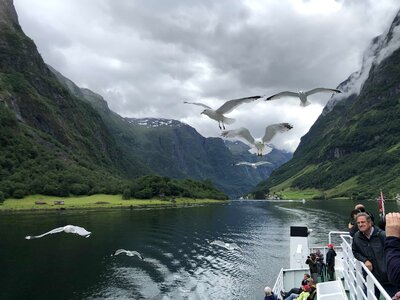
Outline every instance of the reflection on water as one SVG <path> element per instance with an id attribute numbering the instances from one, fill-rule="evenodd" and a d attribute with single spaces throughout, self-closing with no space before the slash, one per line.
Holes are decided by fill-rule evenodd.
<path id="1" fill-rule="evenodd" d="M 347 201 L 278 201 L 232 201 L 228 203 L 198 207 L 173 209 L 92 211 L 22 214 L 0 214 L 0 274 L 1 282 L 0 299 L 219 299 L 262 299 L 265 285 L 273 285 L 275 278 L 281 267 L 288 267 L 288 256 L 289 226 L 303 224 L 313 229 L 311 243 L 326 243 L 327 233 L 331 230 L 346 230 L 349 214 L 355 203 Z M 93 233 L 89 239 L 62 233 L 28 241 L 23 236 L 44 232 L 68 224 L 82 226 Z M 119 248 L 138 251 L 144 258 L 111 255 Z M 239 245 L 241 251 L 233 251 L 213 245 L 210 240 Z M 376 215 L 377 204 L 373 202 L 367 202 L 366 207 Z M 387 203 L 387 211 L 398 210 L 395 202 Z"/>

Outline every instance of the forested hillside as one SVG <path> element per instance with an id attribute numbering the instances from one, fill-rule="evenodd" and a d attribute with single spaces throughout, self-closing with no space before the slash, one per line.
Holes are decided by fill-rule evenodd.
<path id="1" fill-rule="evenodd" d="M 274 171 L 269 179 L 258 186 L 255 190 L 265 192 L 269 190 L 279 193 L 283 193 L 291 191 L 302 191 L 319 198 L 333 197 L 374 198 L 381 188 L 391 198 L 400 191 L 400 120 L 400 87 L 399 83 L 400 69 L 400 52 L 398 43 L 399 37 L 397 31 L 399 24 L 399 14 L 386 34 L 374 39 L 364 58 L 364 64 L 361 70 L 351 76 L 338 87 L 345 92 L 346 97 L 329 103 L 324 112 L 303 138 L 291 161 Z M 358 82 L 354 79 L 363 77 L 362 71 L 368 76 L 358 94 L 354 89 Z M 369 70 L 368 65 L 368 61 L 373 61 Z"/>
<path id="2" fill-rule="evenodd" d="M 251 155 L 243 148 L 241 153 L 232 153 L 221 138 L 204 138 L 194 128 L 175 120 L 157 119 L 151 118 L 135 119 L 123 118 L 109 109 L 106 101 L 99 95 L 87 89 L 82 89 L 50 67 L 46 65 L 32 40 L 25 35 L 18 22 L 17 14 L 11 0 L 0 0 L 0 199 L 11 197 L 19 198 L 31 194 L 39 194 L 63 196 L 103 193 L 121 193 L 141 176 L 153 174 L 176 179 L 198 179 L 200 187 L 204 181 L 208 190 L 210 183 L 232 197 L 238 197 L 245 193 L 272 171 L 272 167 L 265 168 L 263 172 L 235 166 L 236 161 L 243 158 L 252 159 Z M 272 158 L 276 156 L 275 167 L 290 159 L 290 154 L 276 152 Z"/>

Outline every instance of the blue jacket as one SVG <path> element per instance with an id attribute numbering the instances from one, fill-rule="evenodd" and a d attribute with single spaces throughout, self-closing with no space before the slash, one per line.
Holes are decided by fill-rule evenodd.
<path id="1" fill-rule="evenodd" d="M 273 292 L 272 295 L 268 296 L 265 296 L 264 300 L 278 300 L 277 295 L 276 296 Z"/>
<path id="2" fill-rule="evenodd" d="M 390 282 L 391 283 L 399 287 L 400 285 L 400 240 L 399 238 L 390 236 L 386 238 L 384 247 L 386 260 L 387 272 L 388 278 Z"/>

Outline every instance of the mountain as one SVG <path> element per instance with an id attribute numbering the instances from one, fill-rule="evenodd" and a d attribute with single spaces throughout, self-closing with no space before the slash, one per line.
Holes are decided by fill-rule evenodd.
<path id="1" fill-rule="evenodd" d="M 258 185 L 254 191 L 270 191 L 286 193 L 296 191 L 300 193 L 312 195 L 317 198 L 332 197 L 350 197 L 356 199 L 374 198 L 381 188 L 390 198 L 400 191 L 400 121 L 400 87 L 398 79 L 400 75 L 400 11 L 386 33 L 374 38 L 364 55 L 361 69 L 353 74 L 338 86 L 344 93 L 332 97 L 327 104 L 322 114 L 301 141 L 291 160 L 274 171 L 269 178 Z"/>
<path id="2" fill-rule="evenodd" d="M 80 88 L 44 62 L 33 41 L 25 35 L 18 23 L 18 18 L 12 0 L 0 0 L 0 199 L 10 197 L 22 197 L 29 194 L 44 194 L 64 196 L 71 194 L 78 195 L 100 193 L 120 193 L 131 179 L 150 174 L 166 176 L 179 179 L 186 178 L 211 181 L 216 187 L 233 197 L 237 197 L 245 193 L 266 176 L 265 170 L 272 170 L 269 166 L 262 170 L 250 170 L 246 167 L 238 167 L 234 165 L 239 159 L 255 159 L 244 148 L 238 152 L 233 153 L 221 138 L 205 138 L 189 125 L 173 120 L 149 118 L 135 119 L 122 117 L 110 110 L 107 103 L 102 96 L 88 89 Z M 275 166 L 291 156 L 278 151 L 274 154 L 276 158 Z"/>
<path id="3" fill-rule="evenodd" d="M 96 193 L 105 190 L 118 190 L 122 178 L 130 176 L 133 170 L 140 164 L 134 160 L 123 156 L 121 150 L 99 115 L 91 106 L 71 94 L 56 78 L 43 61 L 33 41 L 24 34 L 18 23 L 17 15 L 11 0 L 0 0 L 0 165 L 0 197 L 21 196 L 31 193 L 36 193 L 66 195 L 70 193 L 79 194 Z"/>
<path id="4" fill-rule="evenodd" d="M 76 96 L 88 102 L 99 113 L 107 127 L 123 150 L 125 156 L 133 156 L 141 161 L 146 167 L 146 172 L 151 172 L 173 178 L 191 178 L 200 180 L 207 179 L 211 180 L 215 186 L 234 198 L 240 197 L 269 175 L 274 168 L 291 159 L 291 153 L 275 149 L 263 159 L 272 161 L 273 165 L 255 169 L 247 167 L 234 166 L 238 161 L 256 161 L 256 157 L 248 152 L 249 147 L 241 142 L 224 141 L 219 138 L 206 138 L 202 136 L 192 127 L 177 120 L 158 118 L 123 118 L 109 109 L 107 103 L 102 96 L 87 89 L 81 88 L 50 66 L 49 67 L 52 71 L 63 84 Z"/>

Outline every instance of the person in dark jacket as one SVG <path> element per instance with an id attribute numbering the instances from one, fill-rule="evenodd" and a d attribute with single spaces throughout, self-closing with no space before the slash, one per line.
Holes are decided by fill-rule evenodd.
<path id="1" fill-rule="evenodd" d="M 385 289 L 390 296 L 394 295 L 396 291 L 395 287 L 389 283 L 387 275 L 386 262 L 384 255 L 385 232 L 373 225 L 370 215 L 362 212 L 357 215 L 356 219 L 359 231 L 355 233 L 352 243 L 352 251 L 355 258 L 365 264 L 365 265 L 372 273 L 378 281 Z M 375 288 L 375 295 L 379 300 L 380 291 Z"/>
<path id="2" fill-rule="evenodd" d="M 312 279 L 313 278 L 315 285 L 318 281 L 318 271 L 317 258 L 315 253 L 311 253 L 307 258 L 308 259 L 304 262 L 309 265 L 309 268 Z"/>
<path id="3" fill-rule="evenodd" d="M 336 252 L 335 252 L 333 244 L 328 244 L 327 247 L 328 247 L 328 251 L 326 255 L 326 263 L 327 267 L 328 279 L 329 281 L 333 281 L 334 280 L 335 264 L 335 260 Z"/>
<path id="4" fill-rule="evenodd" d="M 356 232 L 358 231 L 358 227 L 355 220 L 356 215 L 361 212 L 359 209 L 353 209 L 351 212 L 350 217 L 351 215 L 351 220 L 348 225 L 348 228 L 350 236 L 353 237 Z"/>
<path id="5" fill-rule="evenodd" d="M 282 292 L 280 292 L 283 299 L 287 298 L 289 295 L 294 294 L 299 294 L 304 291 L 304 286 L 307 285 L 308 285 L 308 280 L 310 277 L 310 275 L 306 273 L 305 273 L 301 282 L 301 283 L 300 287 L 297 287 L 293 288 L 288 292 L 280 291 Z"/>
<path id="6" fill-rule="evenodd" d="M 273 293 L 271 288 L 267 286 L 267 287 L 264 288 L 265 295 L 264 300 L 278 300 L 278 296 Z"/>
<path id="7" fill-rule="evenodd" d="M 384 248 L 386 261 L 387 271 L 389 281 L 399 289 L 400 289 L 400 213 L 388 213 L 386 216 L 386 237 L 385 244 Z"/>

